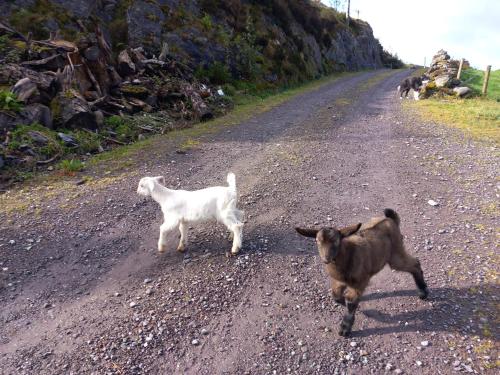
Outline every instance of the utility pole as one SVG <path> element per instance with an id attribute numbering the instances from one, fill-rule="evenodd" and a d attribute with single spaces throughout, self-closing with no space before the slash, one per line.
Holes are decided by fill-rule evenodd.
<path id="1" fill-rule="evenodd" d="M 350 20 L 350 0 L 348 0 L 347 3 L 348 3 L 347 6 L 347 26 L 349 26 Z"/>

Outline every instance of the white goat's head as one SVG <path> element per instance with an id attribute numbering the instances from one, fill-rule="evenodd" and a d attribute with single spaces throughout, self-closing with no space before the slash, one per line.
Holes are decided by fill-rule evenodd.
<path id="1" fill-rule="evenodd" d="M 165 183 L 165 180 L 163 176 L 159 176 L 155 177 L 143 177 L 139 182 L 138 189 L 137 187 L 137 192 L 139 195 L 146 196 L 150 196 L 154 188 L 156 182 L 162 185 L 166 184 Z"/>

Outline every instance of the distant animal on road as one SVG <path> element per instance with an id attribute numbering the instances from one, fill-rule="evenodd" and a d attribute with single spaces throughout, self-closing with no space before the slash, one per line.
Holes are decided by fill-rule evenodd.
<path id="1" fill-rule="evenodd" d="M 422 77 L 411 77 L 404 80 L 403 80 L 397 88 L 397 91 L 400 96 L 400 99 L 403 99 L 403 94 L 405 98 L 406 98 L 410 90 L 413 89 L 414 93 L 414 98 L 415 100 L 419 100 L 419 96 L 418 94 L 423 84 L 423 80 Z"/>
<path id="2" fill-rule="evenodd" d="M 227 178 L 228 186 L 216 186 L 194 191 L 178 190 L 169 189 L 165 187 L 165 180 L 163 176 L 151 177 L 145 177 L 140 180 L 137 191 L 139 195 L 150 197 L 160 204 L 164 217 L 164 221 L 160 228 L 160 234 L 158 242 L 158 251 L 165 252 L 167 244 L 167 234 L 173 229 L 178 227 L 180 234 L 180 241 L 177 249 L 180 253 L 186 250 L 188 223 L 192 223 L 210 220 L 216 220 L 224 224 L 233 236 L 233 242 L 230 254 L 236 255 L 240 251 L 242 244 L 243 212 L 237 209 L 237 198 L 236 179 L 234 173 L 228 173 Z"/>
<path id="3" fill-rule="evenodd" d="M 351 332 L 355 317 L 355 313 L 361 297 L 371 278 L 380 271 L 387 263 L 392 269 L 411 273 L 418 288 L 420 299 L 426 299 L 429 292 L 423 274 L 419 260 L 411 256 L 405 251 L 402 234 L 399 227 L 400 221 L 399 215 L 393 209 L 384 209 L 384 217 L 376 217 L 364 224 L 359 223 L 340 229 L 329 227 L 318 229 L 295 228 L 303 236 L 316 238 L 319 254 L 331 279 L 331 287 L 336 302 L 347 307 L 347 312 L 344 316 L 338 333 L 342 336 L 347 336 Z"/>

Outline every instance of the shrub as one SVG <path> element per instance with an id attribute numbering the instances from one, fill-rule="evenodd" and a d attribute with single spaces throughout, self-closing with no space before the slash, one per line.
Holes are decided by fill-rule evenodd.
<path id="1" fill-rule="evenodd" d="M 0 110 L 19 112 L 22 108 L 22 104 L 21 102 L 17 100 L 17 96 L 13 93 L 9 91 L 4 90 L 0 90 Z"/>
<path id="2" fill-rule="evenodd" d="M 213 24 L 211 16 L 209 14 L 205 13 L 201 20 L 200 19 L 202 26 L 205 31 L 209 31 L 212 30 L 213 26 Z"/>
<path id="3" fill-rule="evenodd" d="M 60 169 L 64 172 L 68 174 L 73 174 L 84 169 L 84 163 L 79 160 L 74 159 L 68 160 L 69 159 L 64 159 L 58 164 L 59 168 Z"/>
<path id="4" fill-rule="evenodd" d="M 223 84 L 228 83 L 232 81 L 231 75 L 227 66 L 219 62 L 216 62 L 207 68 L 203 68 L 199 67 L 195 73 L 196 78 L 200 79 L 200 80 L 204 79 L 208 79 L 212 84 Z"/>
<path id="5" fill-rule="evenodd" d="M 115 115 L 105 118 L 105 126 L 116 133 L 117 139 L 123 142 L 126 142 L 134 139 L 138 136 L 139 132 L 137 128 L 134 124 L 130 119 L 125 118 Z"/>
<path id="6" fill-rule="evenodd" d="M 94 153 L 98 151 L 101 144 L 100 142 L 100 138 L 98 134 L 78 130 L 72 133 L 78 144 L 78 148 L 80 152 L 85 153 Z"/>
<path id="7" fill-rule="evenodd" d="M 115 115 L 108 117 L 104 119 L 105 126 L 115 129 L 116 128 L 122 124 L 123 124 L 124 120 L 122 117 Z"/>

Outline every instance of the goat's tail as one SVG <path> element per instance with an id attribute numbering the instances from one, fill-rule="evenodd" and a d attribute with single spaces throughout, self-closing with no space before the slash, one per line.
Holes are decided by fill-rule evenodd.
<path id="1" fill-rule="evenodd" d="M 236 178 L 234 173 L 230 172 L 227 176 L 227 182 L 232 191 L 236 192 Z"/>
<path id="2" fill-rule="evenodd" d="M 385 217 L 389 218 L 395 221 L 395 222 L 399 227 L 400 222 L 400 218 L 398 214 L 392 209 L 386 208 L 385 210 L 384 208 L 384 213 Z"/>

